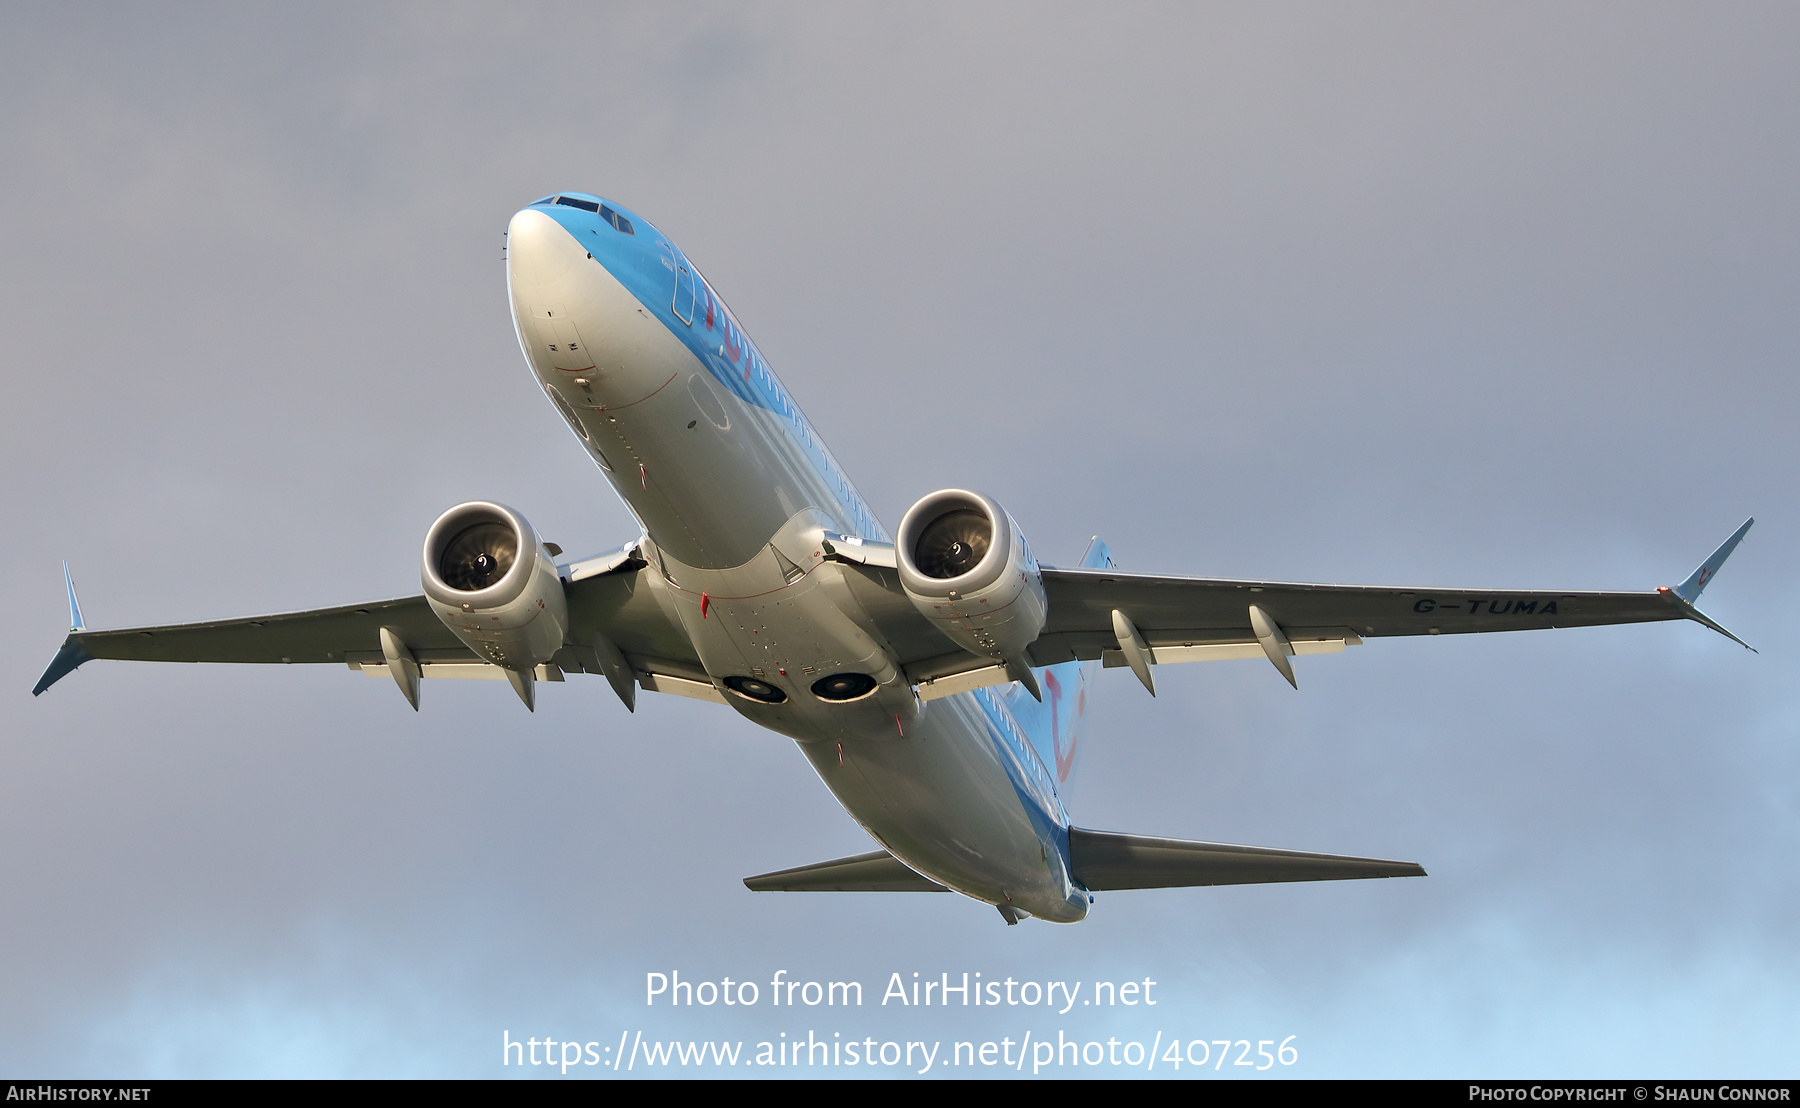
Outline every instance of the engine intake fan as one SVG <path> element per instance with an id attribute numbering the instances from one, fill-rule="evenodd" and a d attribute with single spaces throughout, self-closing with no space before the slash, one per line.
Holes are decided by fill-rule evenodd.
<path id="1" fill-rule="evenodd" d="M 536 666 L 548 662 L 563 645 L 569 621 L 563 587 L 550 554 L 530 524 L 515 510 L 493 502 L 468 502 L 443 513 L 427 532 L 422 559 L 423 590 L 435 613 L 462 642 L 486 660 L 528 680 Z"/>
<path id="2" fill-rule="evenodd" d="M 902 519 L 896 545 L 896 558 L 902 587 L 917 609 L 953 642 L 976 655 L 994 658 L 1029 676 L 1022 659 L 1025 650 L 1043 630 L 1047 609 L 1039 568 L 1016 522 L 992 498 L 965 490 L 951 489 L 935 492 L 918 501 Z"/>

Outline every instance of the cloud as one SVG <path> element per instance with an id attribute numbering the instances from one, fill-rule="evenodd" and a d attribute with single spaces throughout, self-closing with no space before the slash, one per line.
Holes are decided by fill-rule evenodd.
<path id="1" fill-rule="evenodd" d="M 1793 654 L 1779 633 L 1792 606 L 1795 226 L 1790 16 L 1765 9 L 1307 10 L 729 6 L 487 9 L 434 6 L 374 12 L 12 10 L 0 17 L 0 232 L 0 347 L 11 369 L 0 425 L 12 543 L 0 594 L 18 626 L 0 651 L 15 692 L 0 760 L 0 1062 L 13 1071 L 72 1075 L 492 1075 L 499 1032 L 767 1037 L 824 1029 L 917 1038 L 1070 1032 L 1301 1037 L 1301 1074 L 1752 1074 L 1789 1060 L 1796 913 Z M 721 291 L 886 522 L 934 487 L 979 487 L 1007 504 L 1046 561 L 1070 564 L 1099 532 L 1130 570 L 1294 579 L 1628 589 L 1678 581 L 1748 514 L 1760 521 L 1705 600 L 1759 656 L 1688 624 L 1369 644 L 1300 666 L 1298 694 L 1259 662 L 1186 667 L 1159 679 L 1155 702 L 1119 671 L 1105 673 L 1071 810 L 1086 826 L 1422 860 L 1428 880 L 1106 895 L 1083 925 L 1002 927 L 992 910 L 957 897 L 754 896 L 741 876 L 867 849 L 791 744 L 706 704 L 647 696 L 630 717 L 598 682 L 545 689 L 535 716 L 485 682 L 433 682 L 416 717 L 387 684 L 342 671 L 90 664 L 36 701 L 25 694 L 62 632 L 57 562 L 71 560 L 91 622 L 128 625 L 300 608 L 414 592 L 423 529 L 449 503 L 497 496 L 569 551 L 609 549 L 637 530 L 525 375 L 504 304 L 500 232 L 519 203 L 577 185 L 621 198 L 679 241 Z M 644 973 L 770 980 L 777 970 L 879 986 L 892 972 L 1162 982 L 1168 1008 L 1067 1019 L 868 1007 L 848 1017 L 645 1010 Z"/>

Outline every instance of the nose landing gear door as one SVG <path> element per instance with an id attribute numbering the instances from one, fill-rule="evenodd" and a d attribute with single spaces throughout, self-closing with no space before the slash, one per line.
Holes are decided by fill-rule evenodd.
<path id="1" fill-rule="evenodd" d="M 580 373 L 595 369 L 595 363 L 573 322 L 560 305 L 535 305 L 531 306 L 532 322 L 539 338 L 538 349 L 546 352 L 553 367 L 566 373 Z"/>

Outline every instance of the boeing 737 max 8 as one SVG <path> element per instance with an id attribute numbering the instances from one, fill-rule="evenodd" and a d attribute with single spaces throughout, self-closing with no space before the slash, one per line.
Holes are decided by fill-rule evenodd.
<path id="1" fill-rule="evenodd" d="M 1058 792 L 1072 772 L 1085 703 L 1101 667 L 1126 667 L 1154 694 L 1155 666 L 1176 662 L 1265 657 L 1292 683 L 1294 656 L 1337 652 L 1367 639 L 1687 619 L 1730 635 L 1693 605 L 1750 525 L 1748 521 L 1680 586 L 1641 592 L 1516 592 L 1297 584 L 1121 574 L 1097 539 L 1078 569 L 1040 565 L 1015 520 L 989 496 L 954 488 L 930 494 L 910 508 L 891 539 L 721 299 L 678 247 L 636 214 L 593 195 L 565 192 L 524 207 L 509 223 L 506 275 L 521 351 L 547 396 L 642 526 L 642 534 L 612 553 L 568 561 L 517 512 L 496 502 L 453 506 L 425 535 L 422 595 L 354 606 L 219 622 L 108 631 L 86 630 L 70 584 L 71 633 L 33 691 L 39 693 L 89 659 L 337 664 L 393 679 L 416 710 L 422 677 L 504 677 L 529 708 L 541 683 L 579 672 L 603 676 L 630 710 L 639 689 L 711 700 L 794 740 L 821 779 L 881 850 L 746 879 L 751 890 L 955 891 L 996 906 L 1006 919 L 1082 920 L 1097 890 L 1424 875 L 1414 863 L 1097 832 L 1072 826 Z"/>

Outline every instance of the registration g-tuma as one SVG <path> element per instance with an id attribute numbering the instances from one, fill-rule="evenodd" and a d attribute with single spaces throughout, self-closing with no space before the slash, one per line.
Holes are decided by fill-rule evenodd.
<path id="1" fill-rule="evenodd" d="M 529 205 L 511 218 L 505 274 L 520 346 L 540 388 L 641 525 L 642 533 L 612 552 L 570 560 L 509 506 L 477 500 L 445 511 L 424 537 L 421 596 L 233 621 L 108 631 L 87 630 L 70 584 L 71 633 L 33 692 L 39 693 L 89 659 L 337 664 L 392 679 L 416 710 L 423 678 L 501 677 L 530 708 L 541 683 L 597 674 L 631 710 L 640 690 L 711 700 L 793 740 L 825 785 L 881 849 L 746 879 L 755 891 L 954 891 L 995 906 L 1006 920 L 1081 921 L 1099 890 L 1424 875 L 1415 863 L 1094 831 L 1073 825 L 1059 794 L 1076 768 L 1085 707 L 1103 668 L 1128 668 L 1151 694 L 1158 664 L 1263 657 L 1295 684 L 1294 657 L 1339 652 L 1372 638 L 1690 619 L 1729 635 L 1694 607 L 1702 589 L 1751 525 L 1747 522 L 1682 585 L 1653 591 L 1536 593 L 1339 586 L 1152 576 L 1120 572 L 1099 539 L 1073 569 L 1040 564 L 1018 523 L 990 496 L 957 488 L 922 497 L 889 535 L 726 305 L 682 251 L 639 215 L 596 195 L 563 192 Z"/>

